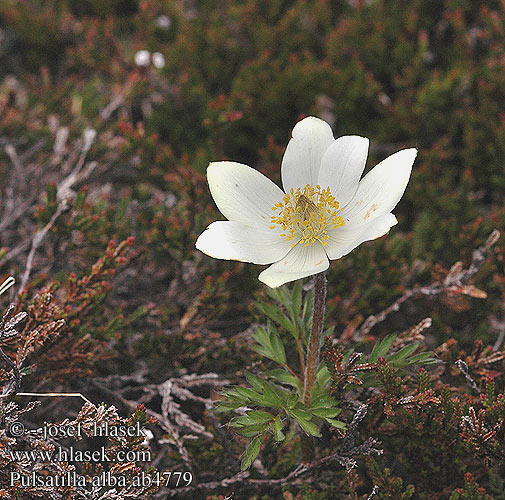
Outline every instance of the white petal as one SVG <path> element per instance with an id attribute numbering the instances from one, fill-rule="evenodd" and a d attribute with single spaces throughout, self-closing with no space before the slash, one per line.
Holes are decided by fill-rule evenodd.
<path id="1" fill-rule="evenodd" d="M 275 288 L 285 283 L 306 277 L 326 270 L 329 266 L 329 262 L 325 252 L 321 244 L 317 242 L 307 246 L 296 244 L 282 260 L 273 264 L 259 275 L 258 279 L 269 286 Z"/>
<path id="2" fill-rule="evenodd" d="M 348 222 L 360 225 L 366 223 L 383 214 L 388 213 L 396 206 L 404 192 L 410 177 L 412 166 L 417 153 L 416 149 L 412 148 L 400 151 L 388 157 L 372 169 L 360 182 L 355 195 L 340 215 Z"/>
<path id="3" fill-rule="evenodd" d="M 280 230 L 253 228 L 237 222 L 218 221 L 211 224 L 199 237 L 196 242 L 196 248 L 211 257 L 228 260 L 235 260 L 260 264 L 270 264 L 283 258 L 290 251 L 291 243 L 280 236 Z"/>
<path id="4" fill-rule="evenodd" d="M 325 152 L 323 156 L 317 182 L 323 189 L 329 186 L 332 194 L 339 203 L 341 207 L 345 206 L 352 198 L 356 192 L 360 178 L 364 170 L 368 153 L 369 141 L 367 138 L 356 136 L 343 136 L 334 141 Z"/>
<path id="5" fill-rule="evenodd" d="M 323 156 L 326 150 L 334 141 L 333 133 L 330 126 L 323 120 L 313 117 L 307 117 L 296 124 L 292 132 L 292 137 L 287 146 L 283 158 L 281 166 L 282 185 L 287 193 L 291 188 L 295 189 L 309 184 L 313 186 L 317 185 L 317 178 Z"/>
<path id="6" fill-rule="evenodd" d="M 386 234 L 393 225 L 397 224 L 397 219 L 393 214 L 389 213 L 380 216 L 363 225 L 354 225 L 349 224 L 345 226 L 330 230 L 327 234 L 330 236 L 324 248 L 328 256 L 332 260 L 337 259 L 347 254 L 362 243 L 366 241 L 373 240 Z"/>
<path id="7" fill-rule="evenodd" d="M 246 165 L 234 162 L 212 162 L 207 169 L 207 177 L 211 193 L 216 204 L 221 213 L 229 220 L 243 223 L 247 225 L 263 227 L 267 229 L 271 221 L 272 207 L 283 198 L 284 194 L 280 188 L 258 171 Z"/>

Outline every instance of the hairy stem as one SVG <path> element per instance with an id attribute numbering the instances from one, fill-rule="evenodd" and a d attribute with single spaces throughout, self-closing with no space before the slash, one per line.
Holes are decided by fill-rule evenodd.
<path id="1" fill-rule="evenodd" d="M 325 272 L 314 275 L 314 300 L 312 324 L 309 338 L 305 368 L 303 394 L 303 402 L 305 406 L 310 407 L 311 390 L 315 382 L 319 363 L 319 358 L 322 333 L 324 322 L 326 295 L 327 288 Z M 311 462 L 314 457 L 314 453 L 313 438 L 302 433 L 301 442 L 303 462 Z"/>
<path id="2" fill-rule="evenodd" d="M 307 352 L 307 359 L 305 369 L 303 397 L 303 402 L 306 406 L 310 406 L 310 393 L 316 379 L 317 369 L 319 364 L 319 360 L 321 337 L 324 321 L 326 294 L 326 280 L 325 273 L 323 272 L 314 276 L 314 299 L 312 323 Z"/>

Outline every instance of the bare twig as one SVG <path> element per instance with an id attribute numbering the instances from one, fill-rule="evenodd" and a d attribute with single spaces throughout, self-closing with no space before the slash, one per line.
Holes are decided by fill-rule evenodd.
<path id="1" fill-rule="evenodd" d="M 57 185 L 57 196 L 58 200 L 63 201 L 67 198 L 75 196 L 71 189 L 71 188 L 76 182 L 80 181 L 89 176 L 96 166 L 96 162 L 90 162 L 85 171 L 81 173 L 81 171 L 84 165 L 85 159 L 96 137 L 96 131 L 92 129 L 86 129 L 83 134 L 81 150 L 80 154 L 75 166 L 70 174 L 62 181 Z"/>
<path id="2" fill-rule="evenodd" d="M 368 406 L 366 404 L 362 404 L 358 409 L 354 415 L 352 420 L 347 429 L 343 443 L 341 449 L 342 452 L 346 452 L 352 449 L 354 446 L 357 435 L 358 427 L 360 422 L 364 419 L 366 415 L 368 410 Z"/>
<path id="3" fill-rule="evenodd" d="M 126 93 L 122 92 L 113 98 L 111 102 L 100 112 L 100 119 L 105 122 L 110 119 L 111 115 L 123 104 L 126 98 Z"/>
<path id="4" fill-rule="evenodd" d="M 56 137 L 53 146 L 53 157 L 51 158 L 50 165 L 54 167 L 62 161 L 65 149 L 66 142 L 69 135 L 69 131 L 68 127 L 59 127 L 56 132 Z"/>
<path id="5" fill-rule="evenodd" d="M 101 110 L 99 116 L 103 123 L 107 122 L 115 111 L 121 107 L 124 103 L 130 92 L 134 87 L 136 83 L 136 79 L 130 79 L 125 85 L 121 91 L 112 100 L 106 107 Z"/>
<path id="6" fill-rule="evenodd" d="M 12 144 L 9 143 L 5 145 L 5 151 L 10 160 L 14 170 L 11 176 L 8 184 L 5 190 L 5 195 L 6 199 L 2 201 L 2 205 L 5 209 L 6 215 L 5 213 L 0 224 L 0 229 L 4 229 L 20 217 L 26 210 L 33 200 L 33 197 L 21 204 L 17 202 L 14 196 L 18 186 L 25 186 L 25 181 L 24 168 L 15 148 Z"/>
<path id="7" fill-rule="evenodd" d="M 31 248 L 28 256 L 24 274 L 22 278 L 18 293 L 21 293 L 24 289 L 27 283 L 32 270 L 33 263 L 33 259 L 36 251 L 42 242 L 44 238 L 48 232 L 54 224 L 56 220 L 68 207 L 66 203 L 60 203 L 55 212 L 48 223 L 40 230 L 36 232 L 32 240 L 31 244 Z"/>
<path id="8" fill-rule="evenodd" d="M 493 351 L 498 351 L 500 348 L 505 338 L 505 321 L 499 320 L 494 316 L 490 316 L 490 325 L 492 329 L 498 332 L 498 336 L 493 346 Z M 501 302 L 501 307 L 502 311 L 505 311 L 505 303 Z"/>
<path id="9" fill-rule="evenodd" d="M 161 413 L 156 412 L 146 407 L 146 414 L 156 418 L 160 427 L 171 437 L 165 441 L 175 446 L 181 457 L 190 471 L 192 471 L 192 466 L 189 454 L 185 447 L 185 441 L 199 438 L 214 439 L 213 435 L 206 430 L 204 426 L 195 421 L 183 411 L 180 404 L 174 400 L 175 396 L 179 401 L 194 401 L 204 405 L 206 409 L 212 409 L 213 401 L 209 398 L 204 398 L 193 393 L 189 388 L 207 385 L 218 387 L 229 384 L 229 380 L 221 379 L 216 373 L 208 373 L 200 375 L 192 374 L 170 379 L 159 385 L 143 385 L 142 389 L 153 397 L 162 396 Z M 112 390 L 94 380 L 92 384 L 111 394 L 129 408 L 135 409 L 139 401 L 131 401 L 123 397 L 120 392 Z"/>
<path id="10" fill-rule="evenodd" d="M 367 500 L 371 500 L 378 492 L 379 491 L 379 487 L 376 485 L 374 485 L 372 490 L 370 494 L 367 498 Z"/>
<path id="11" fill-rule="evenodd" d="M 21 174 L 23 170 L 23 166 L 17 154 L 15 147 L 11 144 L 7 144 L 5 147 L 5 151 L 11 161 L 12 165 L 13 165 L 16 172 L 16 174 L 20 175 Z"/>
<path id="12" fill-rule="evenodd" d="M 13 249 L 8 252 L 0 261 L 0 266 L 13 259 L 23 252 L 29 247 L 30 243 L 26 241 L 23 241 L 22 243 Z"/>
<path id="13" fill-rule="evenodd" d="M 493 349 L 494 351 L 498 351 L 500 348 L 502 344 L 505 337 L 505 324 L 499 329 L 499 333 L 494 345 L 493 344 Z"/>
<path id="14" fill-rule="evenodd" d="M 491 248 L 498 240 L 500 236 L 500 232 L 495 229 L 490 235 L 484 245 L 473 251 L 471 264 L 467 269 L 463 269 L 461 262 L 455 263 L 443 281 L 436 281 L 426 286 L 418 287 L 405 291 L 403 295 L 394 302 L 388 307 L 379 313 L 368 317 L 356 331 L 354 335 L 354 339 L 361 339 L 364 335 L 368 334 L 375 325 L 385 320 L 388 315 L 399 310 L 401 305 L 409 299 L 415 297 L 423 295 L 428 296 L 434 296 L 444 292 L 460 293 L 480 298 L 485 298 L 485 293 L 470 285 L 464 285 L 472 276 L 476 274 L 484 262 Z"/>
<path id="15" fill-rule="evenodd" d="M 0 231 L 2 231 L 8 227 L 20 218 L 32 204 L 36 198 L 35 196 L 31 196 L 30 198 L 21 204 L 1 220 L 0 225 Z"/>
<path id="16" fill-rule="evenodd" d="M 90 175 L 97 163 L 90 162 L 87 169 L 81 173 L 87 155 L 96 136 L 95 130 L 91 129 L 87 129 L 84 131 L 80 155 L 74 168 L 70 174 L 57 185 L 57 196 L 58 204 L 56 210 L 47 224 L 41 229 L 36 232 L 32 239 L 30 251 L 28 255 L 25 270 L 18 293 L 20 293 L 25 289 L 31 273 L 35 254 L 45 237 L 60 215 L 69 209 L 67 198 L 72 197 L 73 193 L 70 188 L 77 182 Z"/>
<path id="17" fill-rule="evenodd" d="M 228 384 L 230 382 L 225 380 L 220 380 L 217 374 L 210 373 L 202 375 L 189 375 L 178 378 L 172 378 L 158 386 L 159 393 L 162 398 L 162 415 L 159 423 L 171 435 L 171 440 L 176 446 L 179 453 L 188 467 L 191 467 L 189 455 L 183 443 L 189 439 L 194 439 L 201 436 L 207 439 L 213 439 L 214 436 L 206 430 L 204 426 L 196 422 L 188 415 L 182 411 L 180 404 L 174 401 L 174 396 L 183 401 L 188 400 L 197 401 L 205 405 L 207 409 L 212 408 L 213 404 L 211 400 L 196 395 L 187 389 L 187 387 L 206 385 L 210 384 L 220 386 Z M 189 429 L 193 434 L 181 434 L 184 428 Z"/>
<path id="18" fill-rule="evenodd" d="M 169 380 L 159 386 L 159 392 L 162 398 L 162 413 L 161 418 L 158 419 L 160 425 L 169 433 L 171 442 L 176 445 L 178 451 L 186 465 L 192 470 L 191 460 L 190 460 L 188 451 L 184 445 L 184 438 L 182 437 L 178 426 L 174 425 L 169 418 L 170 414 L 174 414 L 179 417 L 179 424 L 187 425 L 194 431 L 204 431 L 205 429 L 199 424 L 193 421 L 190 417 L 184 418 L 185 414 L 180 409 L 178 404 L 174 402 L 171 394 L 173 385 L 173 381 Z"/>
<path id="19" fill-rule="evenodd" d="M 469 375 L 468 368 L 467 364 L 463 361 L 463 360 L 459 359 L 455 362 L 455 364 L 462 374 L 463 374 L 471 388 L 477 393 L 475 394 L 480 394 L 481 392 L 473 378 Z"/>

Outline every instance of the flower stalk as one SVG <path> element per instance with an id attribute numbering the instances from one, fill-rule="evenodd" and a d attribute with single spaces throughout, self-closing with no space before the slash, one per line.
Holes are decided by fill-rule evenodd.
<path id="1" fill-rule="evenodd" d="M 302 399 L 305 406 L 310 408 L 311 398 L 311 390 L 316 380 L 321 344 L 321 337 L 323 329 L 326 302 L 327 284 L 325 272 L 321 272 L 314 276 L 314 301 L 312 322 L 307 351 L 307 358 L 305 366 L 304 382 Z M 314 457 L 313 437 L 302 434 L 301 440 L 302 454 L 302 458 L 304 462 L 311 462 Z"/>

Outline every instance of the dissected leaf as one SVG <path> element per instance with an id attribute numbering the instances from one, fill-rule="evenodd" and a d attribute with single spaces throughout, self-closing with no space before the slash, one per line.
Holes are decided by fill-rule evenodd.
<path id="1" fill-rule="evenodd" d="M 276 417 L 272 423 L 270 424 L 270 428 L 274 436 L 275 441 L 280 442 L 284 440 L 285 439 L 285 435 L 282 431 L 283 427 L 283 425 L 279 417 Z"/>
<path id="2" fill-rule="evenodd" d="M 329 418 L 325 418 L 324 420 L 333 427 L 341 429 L 345 429 L 346 428 L 346 424 L 345 423 L 335 419 Z"/>
<path id="3" fill-rule="evenodd" d="M 286 359 L 284 346 L 277 331 L 273 328 L 269 327 L 266 330 L 261 327 L 257 327 L 252 337 L 257 343 L 252 345 L 252 348 L 261 355 L 270 359 L 282 365 L 286 364 Z"/>
<path id="4" fill-rule="evenodd" d="M 393 344 L 397 336 L 395 334 L 391 334 L 386 337 L 381 341 L 376 343 L 369 357 L 368 362 L 376 362 L 380 356 L 386 356 Z"/>
<path id="5" fill-rule="evenodd" d="M 261 445 L 261 437 L 257 436 L 259 437 L 254 438 L 248 446 L 245 451 L 242 457 L 241 470 L 244 471 L 248 469 L 256 458 L 259 452 Z"/>
<path id="6" fill-rule="evenodd" d="M 337 408 L 318 407 L 316 408 L 311 408 L 310 411 L 312 414 L 318 417 L 325 418 L 331 418 L 337 416 L 341 411 L 341 410 Z"/>
<path id="7" fill-rule="evenodd" d="M 249 383 L 253 388 L 255 390 L 259 392 L 263 390 L 263 382 L 261 378 L 249 372 L 245 371 L 244 373 L 246 378 Z"/>
<path id="8" fill-rule="evenodd" d="M 288 316 L 276 305 L 270 304 L 261 303 L 256 305 L 257 309 L 270 319 L 283 328 L 289 332 L 296 338 L 297 336 L 297 329 Z"/>
<path id="9" fill-rule="evenodd" d="M 253 424 L 243 427 L 237 429 L 237 432 L 241 435 L 245 437 L 252 437 L 265 434 L 268 428 L 268 424 L 262 423 L 256 423 L 258 424 Z"/>
<path id="10" fill-rule="evenodd" d="M 405 346 L 401 349 L 392 355 L 387 358 L 388 362 L 392 362 L 396 360 L 404 359 L 408 357 L 416 351 L 419 345 L 418 341 L 417 343 L 410 344 Z"/>
<path id="11" fill-rule="evenodd" d="M 317 426 L 313 423 L 309 421 L 301 419 L 297 419 L 297 423 L 298 422 L 300 426 L 306 434 L 317 437 L 321 437 L 322 436 Z"/>

